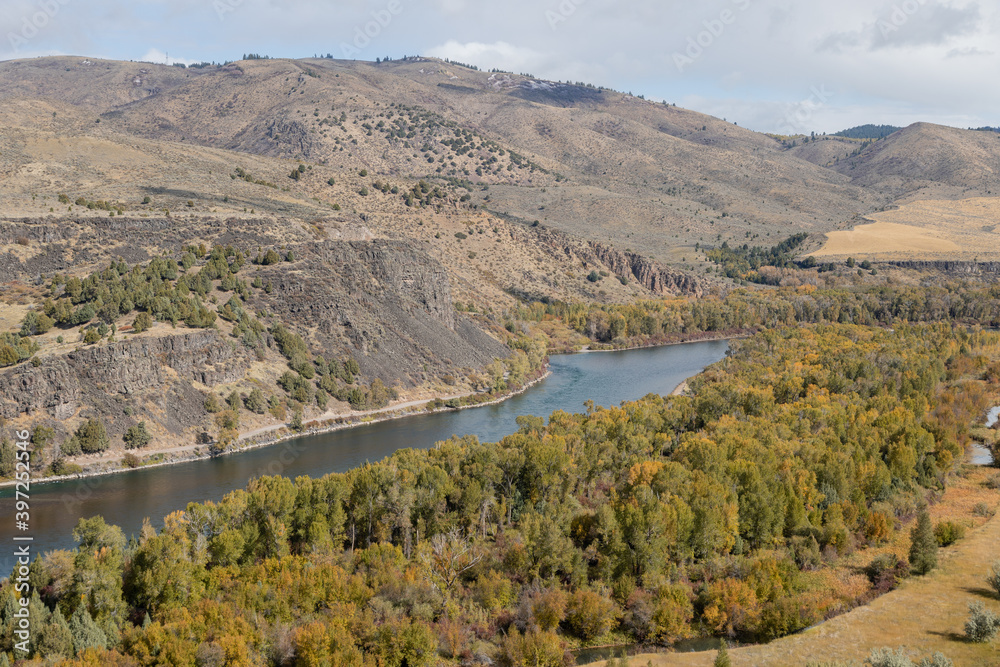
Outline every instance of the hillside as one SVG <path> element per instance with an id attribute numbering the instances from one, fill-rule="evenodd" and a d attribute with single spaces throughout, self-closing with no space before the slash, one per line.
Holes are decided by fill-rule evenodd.
<path id="1" fill-rule="evenodd" d="M 909 260 L 914 251 L 968 252 L 987 230 L 999 165 L 997 135 L 917 124 L 866 147 L 864 140 L 830 137 L 799 143 L 760 134 L 699 113 L 603 89 L 498 72 L 488 73 L 430 58 L 371 63 L 325 59 L 245 61 L 196 69 L 56 56 L 0 64 L 0 270 L 2 331 L 30 333 L 5 337 L 0 384 L 6 388 L 0 414 L 17 424 L 50 423 L 64 440 L 91 416 L 104 416 L 113 440 L 138 421 L 148 421 L 157 446 L 181 445 L 224 429 L 205 402 L 262 391 L 272 406 L 245 416 L 240 432 L 279 425 L 299 411 L 305 420 L 435 397 L 481 393 L 498 358 L 516 378 L 527 372 L 512 347 L 530 347 L 507 314 L 520 300 L 619 303 L 666 295 L 701 295 L 728 286 L 700 251 L 723 244 L 770 247 L 801 231 L 811 236 L 799 251 L 819 250 L 826 239 L 897 204 L 932 198 L 944 203 L 919 207 L 923 227 L 949 216 L 948 199 L 985 197 L 947 223 L 963 238 L 898 246 Z M 849 235 L 821 252 L 854 255 L 858 244 Z M 340 375 L 331 371 L 333 360 L 357 369 Z M 884 251 L 878 229 L 865 247 Z M 153 314 L 152 326 L 136 326 L 141 311 Z M 81 281 L 83 291 L 68 293 L 69 281 Z M 56 325 L 35 326 L 42 314 Z"/>
<path id="2" fill-rule="evenodd" d="M 856 157 L 839 162 L 833 169 L 851 177 L 853 183 L 888 194 L 893 200 L 938 199 L 953 199 L 1000 195 L 1000 136 L 994 133 L 963 130 L 925 123 L 917 123 L 876 142 Z"/>
<path id="3" fill-rule="evenodd" d="M 271 408 L 242 412 L 239 433 L 282 425 L 299 410 L 305 420 L 349 415 L 391 403 L 482 392 L 486 367 L 497 359 L 515 361 L 503 313 L 520 297 L 621 301 L 666 294 L 699 294 L 707 283 L 640 256 L 492 215 L 469 201 L 470 183 L 442 178 L 423 180 L 269 156 L 124 133 L 110 122 L 63 99 L 18 97 L 0 101 L 5 126 L 0 136 L 0 286 L 0 335 L 24 330 L 35 335 L 0 340 L 0 417 L 18 426 L 50 426 L 56 434 L 40 461 L 45 465 L 95 464 L 93 457 L 61 459 L 58 447 L 93 416 L 101 419 L 113 445 L 98 460 L 122 455 L 122 435 L 140 421 L 147 425 L 155 452 L 221 437 L 223 427 L 208 403 L 236 395 L 245 405 L 257 390 Z M 130 278 L 164 260 L 175 263 L 146 280 L 167 302 L 141 300 Z M 278 327 L 286 327 L 304 342 L 300 353 L 317 368 L 311 373 L 276 339 Z M 333 379 L 324 363 L 356 364 L 356 371 Z M 125 93 L 80 99 L 117 104 L 129 101 Z M 24 329 L 25 317 L 49 317 L 56 323 Z M 68 280 L 83 281 L 83 294 L 67 292 Z M 150 312 L 155 320 L 141 331 L 136 318 Z M 206 254 L 187 263 L 191 250 L 200 246 Z M 284 379 L 291 367 L 306 381 Z"/>
<path id="4" fill-rule="evenodd" d="M 494 211 L 561 229 L 585 238 L 641 248 L 661 260 L 675 259 L 672 249 L 722 239 L 770 238 L 831 227 L 887 202 L 851 184 L 848 178 L 788 154 L 773 139 L 705 115 L 604 90 L 537 80 L 510 74 L 481 72 L 431 59 L 415 58 L 378 64 L 327 60 L 256 60 L 200 70 L 182 70 L 147 64 L 102 62 L 68 58 L 45 58 L 0 65 L 0 96 L 30 96 L 92 110 L 103 126 L 131 136 L 203 145 L 409 178 L 438 176 L 462 179 L 491 190 L 475 189 L 472 201 Z"/>

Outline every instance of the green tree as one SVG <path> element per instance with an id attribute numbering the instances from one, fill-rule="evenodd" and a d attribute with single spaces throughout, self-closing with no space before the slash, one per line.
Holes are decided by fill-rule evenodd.
<path id="1" fill-rule="evenodd" d="M 256 414 L 264 414 L 267 408 L 267 404 L 262 391 L 258 388 L 254 388 L 246 399 L 245 404 L 247 409 Z"/>
<path id="2" fill-rule="evenodd" d="M 937 564 L 938 544 L 926 505 L 923 505 L 919 511 L 916 524 L 911 531 L 911 544 L 909 552 L 909 562 L 915 573 L 922 575 L 932 570 Z"/>
<path id="3" fill-rule="evenodd" d="M 39 654 L 48 657 L 62 656 L 64 658 L 72 658 L 74 654 L 74 638 L 70 626 L 64 617 L 58 605 L 57 605 L 49 620 L 48 624 L 42 629 L 39 645 Z"/>
<path id="4" fill-rule="evenodd" d="M 4 367 L 14 365 L 18 363 L 20 359 L 20 357 L 16 349 L 10 345 L 4 344 L 0 344 L 0 367 Z"/>
<path id="5" fill-rule="evenodd" d="M 79 442 L 80 447 L 82 452 L 86 454 L 99 453 L 108 449 L 110 442 L 105 428 L 101 420 L 94 418 L 90 418 L 76 430 L 75 436 Z"/>
<path id="6" fill-rule="evenodd" d="M 16 450 L 12 442 L 7 437 L 0 441 L 0 476 L 5 477 L 12 477 L 15 472 L 17 458 L 16 457 Z"/>
<path id="7" fill-rule="evenodd" d="M 80 652 L 89 648 L 104 649 L 108 647 L 108 639 L 106 634 L 97 624 L 92 617 L 85 604 L 80 602 L 71 616 L 68 623 L 72 638 L 73 646 L 76 652 Z"/>
<path id="8" fill-rule="evenodd" d="M 140 421 L 139 423 L 130 427 L 123 436 L 123 439 L 126 449 L 138 449 L 147 446 L 151 440 L 151 436 L 148 431 L 145 421 Z"/>
<path id="9" fill-rule="evenodd" d="M 135 318 L 133 325 L 133 329 L 135 333 L 141 333 L 151 328 L 153 321 L 149 313 L 144 311 L 139 313 Z"/>
<path id="10" fill-rule="evenodd" d="M 714 667 L 731 667 L 731 661 L 727 649 L 726 643 L 723 641 L 720 645 L 720 647 L 714 661 Z"/>

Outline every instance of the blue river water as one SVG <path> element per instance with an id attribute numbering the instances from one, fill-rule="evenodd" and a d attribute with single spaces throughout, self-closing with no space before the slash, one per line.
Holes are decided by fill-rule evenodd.
<path id="1" fill-rule="evenodd" d="M 167 514 L 185 508 L 189 502 L 217 501 L 232 490 L 244 488 L 249 480 L 262 475 L 309 476 L 318 477 L 333 472 L 343 472 L 369 461 L 378 461 L 403 448 L 427 448 L 452 436 L 475 434 L 481 441 L 494 442 L 517 430 L 516 418 L 522 414 L 547 418 L 553 411 L 582 412 L 587 399 L 600 406 L 612 406 L 653 393 L 665 395 L 686 379 L 726 356 L 727 341 L 708 341 L 664 347 L 552 357 L 550 376 L 522 394 L 493 406 L 412 416 L 318 435 L 312 435 L 233 455 L 99 477 L 36 485 L 31 488 L 32 553 L 76 546 L 71 532 L 79 519 L 101 514 L 108 522 L 121 526 L 127 535 L 137 534 L 145 517 L 158 526 Z M 3 489 L 0 496 L 11 511 L 0 514 L 0 542 L 12 546 L 0 552 L 0 572 L 9 573 L 14 563 L 13 489 Z"/>

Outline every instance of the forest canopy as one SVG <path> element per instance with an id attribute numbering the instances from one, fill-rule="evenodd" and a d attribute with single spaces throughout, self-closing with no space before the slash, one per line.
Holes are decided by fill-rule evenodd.
<path id="1" fill-rule="evenodd" d="M 968 438 L 967 427 L 985 404 L 980 379 L 1000 350 L 998 335 L 946 324 L 900 325 L 891 330 L 842 323 L 771 330 L 734 344 L 730 355 L 691 383 L 692 396 L 653 397 L 609 408 L 589 407 L 585 414 L 553 413 L 548 420 L 521 417 L 519 431 L 492 445 L 470 437 L 443 442 L 431 450 L 404 450 L 383 461 L 319 479 L 264 477 L 214 503 L 195 504 L 166 518 L 159 533 L 148 525 L 134 543 L 99 517 L 79 522 L 77 550 L 52 552 L 32 566 L 35 656 L 80 655 L 75 664 L 263 664 L 344 665 L 521 664 L 529 654 L 538 665 L 562 665 L 564 648 L 604 636 L 666 645 L 686 637 L 717 635 L 760 641 L 787 634 L 865 602 L 880 591 L 884 579 L 836 575 L 828 565 L 861 545 L 882 543 L 946 484 Z M 1 650 L 10 651 L 13 591 L 8 582 L 0 592 Z"/>

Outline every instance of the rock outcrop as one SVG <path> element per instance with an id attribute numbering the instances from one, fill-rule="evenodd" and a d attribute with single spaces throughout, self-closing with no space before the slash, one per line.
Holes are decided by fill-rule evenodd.
<path id="1" fill-rule="evenodd" d="M 955 275 L 983 275 L 1000 274 L 1000 262 L 951 261 L 947 260 L 931 261 L 906 260 L 887 262 L 886 264 L 893 267 L 923 271 L 935 271 Z"/>
<path id="2" fill-rule="evenodd" d="M 370 242 L 325 242 L 301 248 L 293 272 L 277 266 L 262 269 L 260 275 L 273 285 L 271 294 L 255 293 L 253 305 L 276 315 L 278 319 L 293 325 L 297 330 L 314 332 L 311 340 L 316 352 L 332 358 L 353 353 L 365 376 L 378 376 L 389 384 L 397 382 L 407 385 L 422 381 L 426 367 L 441 373 L 457 374 L 462 368 L 476 368 L 509 354 L 509 349 L 453 308 L 450 279 L 444 268 L 411 242 L 380 240 Z"/>
<path id="3" fill-rule="evenodd" d="M 667 294 L 701 296 L 703 292 L 701 284 L 693 275 L 667 268 L 648 258 L 630 251 L 624 251 L 596 242 L 590 242 L 589 247 L 595 258 L 608 267 L 616 275 L 622 278 L 638 281 L 643 287 L 656 294 Z"/>
<path id="4" fill-rule="evenodd" d="M 49 357 L 36 366 L 26 363 L 0 372 L 0 416 L 9 419 L 41 412 L 50 417 L 62 420 L 73 416 L 79 408 L 105 402 L 111 397 L 136 397 L 147 392 L 162 393 L 173 384 L 201 383 L 208 386 L 242 380 L 250 364 L 250 357 L 240 348 L 234 348 L 219 331 L 200 330 L 171 336 L 139 338 L 99 346 L 85 347 L 65 355 Z"/>

